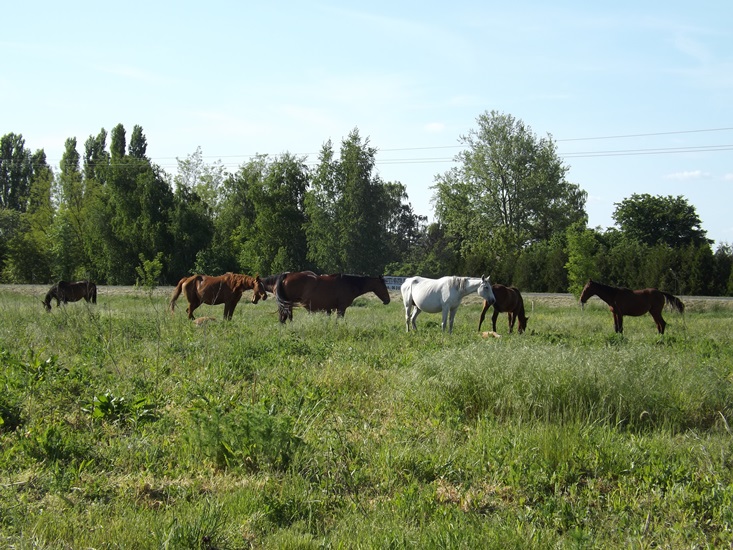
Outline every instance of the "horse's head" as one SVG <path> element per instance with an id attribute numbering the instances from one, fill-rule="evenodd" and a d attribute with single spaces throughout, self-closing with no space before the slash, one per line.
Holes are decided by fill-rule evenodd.
<path id="1" fill-rule="evenodd" d="M 267 293 L 264 285 L 259 275 L 255 275 L 254 281 L 252 303 L 257 304 L 260 299 L 267 300 Z"/>
<path id="2" fill-rule="evenodd" d="M 518 333 L 521 334 L 526 330 L 527 325 L 528 317 L 525 316 L 523 312 L 518 315 Z"/>
<path id="3" fill-rule="evenodd" d="M 593 280 L 590 278 L 582 290 L 580 297 L 580 302 L 582 310 L 586 302 L 590 298 L 595 294 L 594 286 L 595 284 Z"/>
<path id="4" fill-rule="evenodd" d="M 373 291 L 382 301 L 384 305 L 390 304 L 390 297 L 388 289 L 384 280 L 383 276 L 379 276 L 378 281 L 374 287 Z"/>
<path id="5" fill-rule="evenodd" d="M 41 301 L 41 302 L 46 310 L 46 311 L 50 312 L 52 308 L 51 307 L 51 298 L 50 294 L 47 294 L 44 300 Z"/>
<path id="6" fill-rule="evenodd" d="M 496 302 L 496 300 L 489 277 L 485 277 L 482 275 L 481 279 L 481 283 L 478 288 L 477 292 L 488 304 L 490 306 Z"/>

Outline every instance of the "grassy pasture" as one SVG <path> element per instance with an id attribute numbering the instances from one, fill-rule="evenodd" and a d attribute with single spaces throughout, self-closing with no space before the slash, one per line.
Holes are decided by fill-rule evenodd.
<path id="1" fill-rule="evenodd" d="M 582 312 L 569 297 L 526 295 L 529 333 L 508 335 L 505 314 L 498 321 L 499 338 L 483 338 L 476 332 L 481 303 L 471 296 L 458 311 L 453 335 L 441 334 L 439 315 L 420 314 L 417 333 L 406 334 L 399 293 L 387 307 L 375 298 L 359 298 L 342 320 L 295 310 L 293 324 L 279 326 L 274 299 L 252 306 L 245 295 L 231 322 L 222 322 L 223 306 L 201 306 L 196 315 L 217 317 L 199 327 L 186 320 L 184 299 L 172 317 L 167 310 L 168 289 L 144 290 L 101 287 L 96 307 L 80 302 L 45 313 L 40 303 L 46 287 L 0 287 L 0 546 L 14 548 L 490 548 L 729 547 L 733 542 L 733 304 L 724 300 L 688 299 L 685 317 L 666 311 L 667 335 L 658 337 L 651 316 L 625 319 L 625 336 L 615 336 L 609 309 L 594 297 Z M 489 316 L 481 330 L 491 329 Z"/>

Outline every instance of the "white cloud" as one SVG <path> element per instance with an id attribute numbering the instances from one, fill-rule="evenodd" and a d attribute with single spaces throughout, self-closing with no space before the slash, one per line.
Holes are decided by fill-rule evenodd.
<path id="1" fill-rule="evenodd" d="M 665 179 L 681 181 L 689 181 L 705 179 L 709 179 L 712 175 L 710 173 L 699 170 L 694 170 L 692 171 L 686 171 L 674 173 L 669 174 L 665 176 Z"/>
<path id="2" fill-rule="evenodd" d="M 446 126 L 442 123 L 436 122 L 432 122 L 434 123 L 429 123 L 424 126 L 424 129 L 429 133 L 440 133 L 444 131 Z"/>

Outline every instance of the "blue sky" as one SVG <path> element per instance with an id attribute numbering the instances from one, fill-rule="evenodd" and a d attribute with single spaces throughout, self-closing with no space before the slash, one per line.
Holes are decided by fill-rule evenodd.
<path id="1" fill-rule="evenodd" d="M 611 4 L 584 2 L 382 2 L 211 2 L 14 2 L 4 6 L 0 51 L 0 134 L 21 133 L 29 150 L 44 149 L 52 165 L 59 162 L 66 138 L 76 136 L 81 154 L 87 137 L 122 122 L 129 134 L 135 124 L 141 125 L 148 141 L 148 156 L 172 174 L 177 162 L 200 148 L 207 163 L 221 161 L 232 172 L 256 153 L 309 155 L 311 163 L 329 138 L 337 148 L 354 127 L 378 150 L 377 167 L 383 180 L 403 182 L 416 212 L 431 217 L 434 176 L 450 169 L 462 135 L 476 127 L 476 117 L 491 109 L 522 119 L 539 137 L 552 136 L 569 170 L 567 179 L 587 190 L 590 226 L 611 227 L 614 204 L 635 193 L 683 196 L 696 208 L 710 239 L 733 244 L 733 6 L 730 2 L 618 1 Z"/>

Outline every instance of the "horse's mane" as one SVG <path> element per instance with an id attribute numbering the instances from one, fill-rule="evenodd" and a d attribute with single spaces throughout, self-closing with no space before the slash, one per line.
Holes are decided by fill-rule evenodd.
<path id="1" fill-rule="evenodd" d="M 275 274 L 262 278 L 261 279 L 262 284 L 268 288 L 272 288 L 273 286 L 277 281 L 280 277 L 288 273 L 289 272 L 280 272 L 282 273 Z"/>
<path id="2" fill-rule="evenodd" d="M 591 279 L 590 282 L 591 284 L 601 288 L 602 289 L 613 291 L 617 291 L 621 289 L 623 287 L 619 287 L 599 282 Z"/>
<path id="3" fill-rule="evenodd" d="M 225 274 L 234 282 L 239 283 L 243 282 L 246 284 L 253 285 L 257 277 L 254 277 L 244 274 L 229 272 Z"/>
<path id="4" fill-rule="evenodd" d="M 454 276 L 452 277 L 451 286 L 455 287 L 460 291 L 464 291 L 470 279 L 469 277 Z"/>

